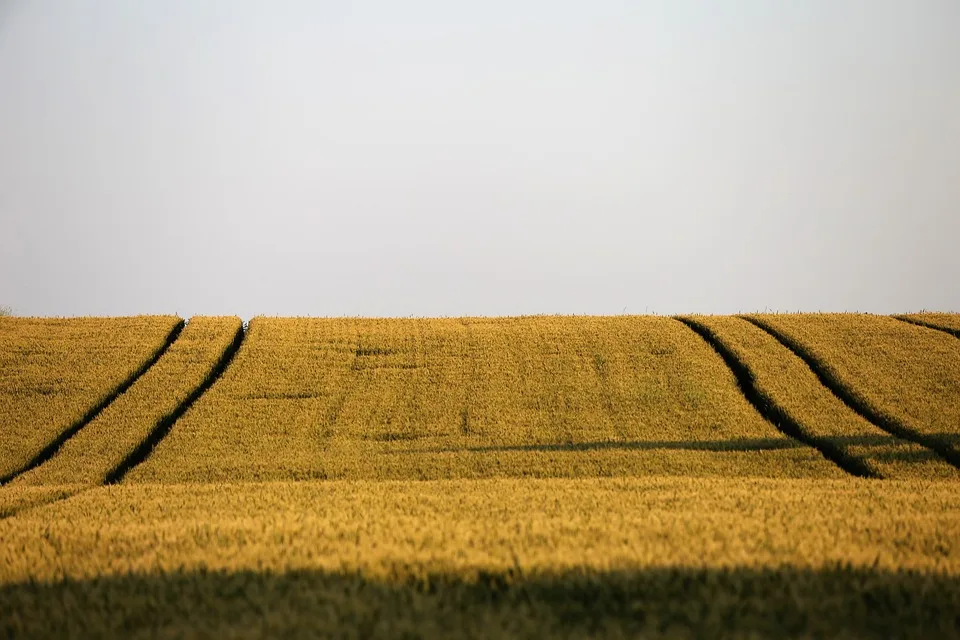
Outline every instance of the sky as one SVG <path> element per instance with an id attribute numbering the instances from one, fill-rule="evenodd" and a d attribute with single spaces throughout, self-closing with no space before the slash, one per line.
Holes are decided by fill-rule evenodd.
<path id="1" fill-rule="evenodd" d="M 353 2 L 210 0 L 0 1 L 0 303 L 19 315 L 57 316 L 174 313 L 181 315 L 426 316 L 804 311 L 960 311 L 960 4 L 956 0 L 650 1 L 489 0 L 480 2 L 358 0 Z"/>

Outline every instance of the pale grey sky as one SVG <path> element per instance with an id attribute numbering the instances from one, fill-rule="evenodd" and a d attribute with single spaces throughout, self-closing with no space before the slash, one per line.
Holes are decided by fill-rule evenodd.
<path id="1" fill-rule="evenodd" d="M 22 315 L 166 313 L 259 315 L 493 315 L 539 313 L 731 312 L 768 309 L 896 312 L 923 308 L 960 311 L 960 7 L 958 0 L 570 1 L 545 0 L 293 2 L 100 0 L 85 2 L 0 0 L 0 302 Z"/>

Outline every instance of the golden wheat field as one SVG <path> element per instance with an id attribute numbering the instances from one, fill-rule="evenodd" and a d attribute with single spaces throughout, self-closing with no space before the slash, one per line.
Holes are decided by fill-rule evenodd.
<path id="1" fill-rule="evenodd" d="M 428 319 L 318 318 L 190 318 L 169 317 L 46 319 L 0 317 L 0 472 L 0 633 L 8 637 L 258 637 L 271 636 L 404 637 L 960 637 L 960 339 L 948 332 L 958 315 L 763 314 L 743 316 L 552 316 Z"/>

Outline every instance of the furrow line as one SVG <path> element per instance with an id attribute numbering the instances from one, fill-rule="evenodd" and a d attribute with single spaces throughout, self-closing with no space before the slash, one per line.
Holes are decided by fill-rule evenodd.
<path id="1" fill-rule="evenodd" d="M 0 508 L 0 521 L 15 517 L 30 511 L 68 500 L 97 487 L 95 486 L 87 486 L 73 491 L 66 490 L 61 492 L 52 492 L 49 497 L 24 504 L 18 507 L 6 508 Z"/>
<path id="2" fill-rule="evenodd" d="M 830 371 L 826 364 L 800 343 L 761 320 L 752 316 L 741 315 L 740 317 L 768 333 L 805 362 L 824 386 L 829 389 L 843 402 L 862 417 L 888 433 L 902 439 L 912 441 L 933 451 L 953 466 L 960 468 L 960 453 L 949 445 L 919 432 L 905 424 L 877 410 L 852 390 L 848 389 L 840 379 Z"/>
<path id="3" fill-rule="evenodd" d="M 960 339 L 960 330 L 941 326 L 918 319 L 904 316 L 892 316 L 894 319 L 917 326 L 939 331 Z"/>
<path id="4" fill-rule="evenodd" d="M 742 393 L 764 418 L 785 435 L 817 450 L 827 459 L 851 475 L 866 478 L 880 478 L 881 476 L 861 459 L 851 455 L 828 439 L 814 436 L 795 419 L 770 396 L 759 387 L 753 372 L 747 364 L 737 357 L 710 328 L 689 317 L 676 317 L 675 319 L 684 324 L 696 333 L 718 353 L 733 373 Z"/>
<path id="5" fill-rule="evenodd" d="M 130 376 L 109 393 L 80 418 L 47 445 L 22 467 L 4 477 L 0 478 L 0 486 L 7 484 L 23 474 L 41 465 L 53 457 L 62 447 L 66 442 L 92 421 L 120 396 L 124 393 L 155 364 L 175 342 L 185 327 L 185 321 L 181 320 L 172 329 L 163 343 L 150 358 L 146 361 Z"/>
<path id="6" fill-rule="evenodd" d="M 241 346 L 245 336 L 245 330 L 242 324 L 238 329 L 233 340 L 224 351 L 217 363 L 204 380 L 174 411 L 160 419 L 148 435 L 118 466 L 108 473 L 105 479 L 105 484 L 118 484 L 128 472 L 148 458 L 155 448 L 168 434 L 178 419 L 185 414 L 194 403 L 217 381 L 230 365 Z"/>

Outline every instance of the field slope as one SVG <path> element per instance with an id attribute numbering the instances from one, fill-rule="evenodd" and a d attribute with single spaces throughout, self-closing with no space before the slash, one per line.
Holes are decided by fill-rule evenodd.
<path id="1" fill-rule="evenodd" d="M 831 453 L 841 464 L 856 470 L 865 469 L 871 476 L 889 478 L 960 478 L 960 471 L 922 445 L 891 435 L 856 412 L 819 381 L 816 375 L 803 360 L 765 331 L 741 318 L 726 316 L 697 316 L 689 320 L 701 325 L 727 347 L 749 371 L 767 401 L 778 406 L 784 414 L 783 420 L 792 420 L 813 444 Z"/>
<path id="2" fill-rule="evenodd" d="M 1 458 L 14 473 L 0 490 L 0 637 L 757 637 L 960 638 L 960 470 L 953 455 L 960 438 L 960 340 L 947 333 L 890 316 L 809 315 L 459 318 L 455 319 L 256 318 L 246 327 L 233 318 L 172 318 L 49 320 L 0 319 Z"/>
<path id="3" fill-rule="evenodd" d="M 755 475 L 771 477 L 842 477 L 844 473 L 814 450 L 776 430 L 743 396 L 732 373 L 708 344 L 682 323 L 668 318 L 630 317 L 530 317 L 497 319 L 406 320 L 255 318 L 231 368 L 171 431 L 147 461 L 127 474 L 126 482 L 146 482 L 319 479 L 427 479 L 500 476 L 589 477 L 616 475 Z"/>
<path id="4" fill-rule="evenodd" d="M 157 358 L 176 336 L 182 321 L 174 316 L 142 316 L 130 318 L 89 318 L 55 319 L 0 317 L 0 440 L 0 482 L 6 482 L 51 455 L 61 443 L 60 439 L 80 428 L 99 413 L 115 396 L 134 381 L 151 362 Z"/>
<path id="5" fill-rule="evenodd" d="M 195 317 L 191 320 L 178 338 L 159 360 L 124 393 L 73 437 L 47 462 L 18 477 L 14 483 L 35 485 L 104 484 L 113 472 L 123 467 L 125 460 L 141 447 L 149 450 L 151 436 L 202 384 L 213 373 L 224 354 L 236 340 L 241 327 L 240 318 Z"/>
<path id="6" fill-rule="evenodd" d="M 914 325 L 889 317 L 864 314 L 848 314 L 802 315 L 780 314 L 749 316 L 750 320 L 769 332 L 807 361 L 825 383 L 862 414 L 892 434 L 914 441 L 936 451 L 943 458 L 960 468 L 960 434 L 960 341 L 940 331 Z"/>
<path id="7" fill-rule="evenodd" d="M 899 319 L 912 323 L 940 330 L 960 338 L 960 313 L 919 313 L 917 314 L 906 314 L 899 316 L 895 316 Z"/>

